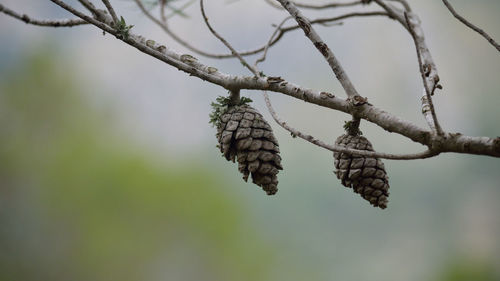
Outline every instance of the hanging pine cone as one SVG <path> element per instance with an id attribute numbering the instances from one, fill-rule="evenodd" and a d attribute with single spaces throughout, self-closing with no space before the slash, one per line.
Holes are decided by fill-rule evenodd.
<path id="1" fill-rule="evenodd" d="M 344 186 L 351 188 L 374 206 L 383 209 L 387 207 L 389 192 L 389 186 L 388 179 L 383 162 L 378 158 L 355 155 L 344 153 L 334 152 L 334 164 L 336 169 L 335 173 Z M 345 127 L 348 133 L 338 137 L 335 143 L 336 145 L 359 150 L 374 151 L 370 142 L 366 138 L 362 136 L 358 128 L 359 122 L 353 125 L 356 121 L 351 122 L 347 122 Z"/>
<path id="2" fill-rule="evenodd" d="M 211 121 L 217 128 L 217 132 L 218 146 L 224 157 L 229 161 L 235 162 L 237 159 L 239 171 L 243 174 L 243 178 L 246 182 L 250 174 L 254 184 L 261 186 L 268 195 L 274 195 L 277 191 L 278 180 L 277 177 L 278 171 L 282 169 L 277 139 L 275 138 L 271 128 L 259 112 L 247 104 L 252 101 L 247 98 L 241 98 L 238 105 L 229 105 L 229 98 L 218 97 L 218 103 L 213 103 L 214 111 L 211 116 Z"/>

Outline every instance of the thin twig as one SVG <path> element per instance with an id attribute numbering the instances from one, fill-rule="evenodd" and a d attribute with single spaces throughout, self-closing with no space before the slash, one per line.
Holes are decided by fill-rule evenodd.
<path id="1" fill-rule="evenodd" d="M 165 12 L 166 8 L 167 0 L 160 0 L 159 4 L 160 8 L 160 17 L 162 21 L 162 22 L 166 24 L 167 18 Z"/>
<path id="2" fill-rule="evenodd" d="M 117 25 L 119 21 L 119 20 L 114 10 L 114 9 L 109 1 L 110 0 L 102 0 L 102 1 L 106 7 L 110 14 L 112 18 L 115 25 Z"/>
<path id="3" fill-rule="evenodd" d="M 248 64 L 244 58 L 224 39 L 221 35 L 216 32 L 210 24 L 204 8 L 204 1 L 200 0 L 200 7 L 203 18 L 205 23 L 209 29 L 211 33 L 223 43 L 230 50 L 233 55 L 239 59 L 241 63 L 251 71 L 254 75 L 258 77 L 259 76 L 259 72 L 257 68 Z"/>
<path id="4" fill-rule="evenodd" d="M 403 10 L 397 8 L 389 3 L 386 3 L 382 0 L 372 0 L 374 1 L 388 13 L 390 17 L 395 19 L 399 21 L 406 29 L 407 27 L 407 25 L 403 14 Z"/>
<path id="5" fill-rule="evenodd" d="M 266 45 L 261 57 L 256 60 L 254 64 L 254 67 L 257 68 L 258 63 L 265 61 L 269 47 L 270 47 L 275 37 L 281 29 L 281 28 L 286 22 L 287 21 L 293 17 L 290 16 L 283 19 L 281 23 L 277 25 L 275 30 L 271 36 L 267 44 Z"/>
<path id="6" fill-rule="evenodd" d="M 359 150 L 355 150 L 336 146 L 330 146 L 315 138 L 309 135 L 306 135 L 295 129 L 287 125 L 286 122 L 281 121 L 277 114 L 272 107 L 271 103 L 266 91 L 262 91 L 266 102 L 266 106 L 276 122 L 284 128 L 288 130 L 294 135 L 298 136 L 307 140 L 313 144 L 326 148 L 332 151 L 339 151 L 348 153 L 375 156 L 377 153 Z M 257 63 L 252 67 L 248 64 L 242 56 L 232 47 L 230 43 L 225 40 L 221 35 L 216 32 L 210 24 L 206 15 L 204 7 L 204 1 L 200 0 L 200 6 L 204 21 L 209 29 L 213 35 L 219 39 L 235 56 L 239 58 L 240 62 L 250 70 L 255 76 L 259 76 L 257 67 Z M 390 155 L 382 154 L 380 155 L 395 158 L 399 157 L 395 155 Z M 281 24 L 282 25 L 287 19 L 284 19 Z M 273 34 L 270 41 L 272 41 Z"/>
<path id="7" fill-rule="evenodd" d="M 362 12 L 360 13 L 356 12 L 346 14 L 334 17 L 325 18 L 321 18 L 310 20 L 311 24 L 322 24 L 334 22 L 349 18 L 357 17 L 380 16 L 386 16 L 390 18 L 389 13 L 383 12 Z M 268 43 L 261 47 L 250 51 L 244 51 L 238 53 L 243 56 L 253 55 L 264 51 L 267 47 L 271 47 L 280 41 L 285 34 L 291 31 L 296 30 L 301 28 L 297 25 L 292 25 L 294 26 L 285 27 L 278 30 L 278 33 L 270 44 Z M 231 57 L 233 55 L 228 55 Z M 223 56 L 219 58 L 224 58 Z"/>
<path id="8" fill-rule="evenodd" d="M 355 155 L 359 155 L 369 157 L 373 157 L 396 160 L 405 160 L 422 159 L 429 158 L 435 156 L 439 153 L 428 150 L 420 153 L 410 154 L 402 154 L 402 155 L 362 150 L 352 149 L 341 146 L 334 145 L 330 145 L 310 135 L 305 134 L 294 128 L 290 126 L 285 122 L 281 120 L 272 106 L 271 102 L 268 95 L 266 91 L 262 91 L 264 96 L 266 105 L 269 111 L 273 118 L 281 127 L 290 132 L 293 136 L 297 136 L 313 144 L 333 152 L 341 152 Z"/>
<path id="9" fill-rule="evenodd" d="M 325 9 L 329 8 L 348 7 L 354 6 L 362 4 L 369 4 L 365 1 L 360 1 L 354 1 L 343 3 L 335 3 L 337 2 L 324 4 L 315 5 L 311 4 L 301 3 L 294 2 L 295 5 L 300 8 L 310 9 L 317 10 Z M 274 3 L 274 0 L 266 0 L 267 3 L 276 8 L 281 9 L 283 7 Z"/>
<path id="10" fill-rule="evenodd" d="M 104 22 L 93 18 L 77 10 L 63 1 L 59 0 L 49 0 L 52 2 L 71 13 L 76 16 L 79 17 L 89 23 L 94 25 L 98 27 L 102 30 L 114 35 L 117 35 L 117 31 L 110 26 Z M 99 12 L 96 8 L 95 11 L 97 13 Z"/>
<path id="11" fill-rule="evenodd" d="M 95 15 L 97 13 L 97 9 L 90 1 L 86 0 L 78 0 L 80 3 L 92 13 Z"/>
<path id="12" fill-rule="evenodd" d="M 140 9 L 147 17 L 161 28 L 166 33 L 180 44 L 193 52 L 206 57 L 220 59 L 226 59 L 236 57 L 232 54 L 220 54 L 210 53 L 197 48 L 181 38 L 170 29 L 165 21 L 159 20 L 150 13 L 139 0 L 134 0 Z M 242 56 L 254 55 L 262 52 L 266 49 L 274 45 L 288 32 L 299 29 L 299 26 L 295 25 L 296 26 L 287 27 L 279 30 L 279 32 L 270 44 L 266 44 L 261 47 L 251 50 L 237 52 Z M 388 13 L 382 12 L 368 12 L 364 13 L 350 13 L 336 17 L 319 19 L 311 21 L 311 24 L 323 24 L 329 22 L 333 22 L 353 17 L 378 16 L 389 16 Z"/>
<path id="13" fill-rule="evenodd" d="M 142 12 L 152 21 L 156 24 L 166 33 L 176 41 L 183 46 L 192 51 L 198 54 L 206 57 L 215 58 L 230 58 L 235 56 L 230 54 L 226 55 L 222 55 L 209 53 L 197 48 L 193 46 L 189 43 L 181 38 L 168 27 L 166 20 L 163 21 L 158 19 L 149 12 L 144 6 L 140 0 L 134 0 L 137 5 Z"/>
<path id="14" fill-rule="evenodd" d="M 189 56 L 180 54 L 151 40 L 147 40 L 143 37 L 130 33 L 128 37 L 118 36 L 116 38 L 144 53 L 193 76 L 228 89 L 267 90 L 284 94 L 313 104 L 352 114 L 352 109 L 347 101 L 326 93 L 318 93 L 284 80 L 279 83 L 268 83 L 268 79 L 251 76 L 240 76 L 223 73 L 212 67 L 203 64 Z M 390 132 L 397 133 L 419 143 L 429 146 L 433 140 L 429 131 L 374 106 L 365 106 L 356 111 L 357 116 L 373 123 Z M 500 157 L 500 138 L 476 137 L 465 136 L 458 133 L 446 133 L 439 146 L 433 147 L 434 152 L 449 152 L 462 153 Z M 114 35 L 119 33 L 105 23 L 112 20 L 110 16 L 106 17 L 104 22 L 99 21 L 80 12 L 60 0 L 50 0 L 76 16 L 81 18 L 94 25 L 100 29 Z"/>
<path id="15" fill-rule="evenodd" d="M 311 41 L 318 50 L 324 57 L 330 66 L 332 70 L 344 89 L 348 97 L 351 98 L 358 95 L 358 94 L 354 86 L 345 72 L 342 66 L 326 43 L 324 43 L 320 36 L 316 32 L 312 26 L 309 20 L 303 16 L 293 3 L 287 0 L 278 0 L 283 7 L 294 17 L 298 24 L 303 30 L 305 34 Z"/>
<path id="16" fill-rule="evenodd" d="M 428 150 L 424 152 L 416 154 L 398 155 L 362 150 L 351 149 L 339 146 L 335 146 L 329 145 L 309 135 L 303 133 L 291 127 L 281 120 L 273 108 L 270 100 L 267 91 L 262 91 L 266 102 L 266 106 L 276 122 L 285 129 L 292 133 L 292 135 L 298 136 L 310 142 L 315 145 L 325 148 L 331 151 L 343 152 L 358 155 L 383 158 L 389 159 L 400 160 L 422 159 L 431 157 L 437 155 L 438 153 Z M 205 23 L 214 36 L 215 36 L 236 56 L 240 59 L 241 63 L 247 67 L 254 75 L 259 76 L 257 66 L 251 67 L 244 59 L 221 35 L 217 33 L 209 23 L 209 22 L 204 9 L 203 0 L 200 0 L 200 7 Z M 282 24 L 286 21 L 284 20 Z"/>
<path id="17" fill-rule="evenodd" d="M 85 20 L 79 19 L 34 19 L 29 16 L 25 14 L 20 14 L 0 4 L 0 12 L 3 12 L 5 14 L 29 24 L 40 26 L 59 27 L 71 27 L 75 26 L 89 24 Z"/>
<path id="18" fill-rule="evenodd" d="M 425 95 L 422 99 L 422 105 L 423 103 L 422 110 L 423 114 L 428 117 L 427 107 L 431 114 L 432 118 L 431 122 L 428 122 L 430 126 L 439 136 L 443 136 L 444 134 L 440 125 L 437 119 L 437 117 L 433 103 L 432 98 L 432 93 L 435 89 L 436 82 L 430 90 L 426 77 L 426 71 L 424 65 L 422 61 L 421 47 L 418 42 L 413 25 L 410 20 L 406 11 L 404 13 L 407 24 L 411 35 L 415 44 L 419 66 L 419 68 L 424 86 Z"/>
<path id="19" fill-rule="evenodd" d="M 487 33 L 485 31 L 478 27 L 473 24 L 457 13 L 450 3 L 446 0 L 442 0 L 444 4 L 452 14 L 452 15 L 465 25 L 481 35 L 482 36 L 492 45 L 498 50 L 496 51 L 500 51 L 500 45 Z"/>
<path id="20" fill-rule="evenodd" d="M 300 8 L 311 9 L 319 10 L 324 9 L 332 8 L 345 7 L 349 7 L 359 5 L 369 4 L 368 3 L 367 1 L 351 1 L 353 2 L 339 3 L 331 3 L 319 5 L 315 5 L 303 3 L 298 3 L 294 2 L 295 5 Z"/>
<path id="21" fill-rule="evenodd" d="M 390 1 L 398 2 L 403 5 L 404 9 L 409 12 L 411 12 L 412 11 L 410 6 L 406 0 L 387 0 Z"/>

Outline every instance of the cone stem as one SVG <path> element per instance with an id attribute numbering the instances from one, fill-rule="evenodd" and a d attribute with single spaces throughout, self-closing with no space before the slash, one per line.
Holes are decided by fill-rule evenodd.
<path id="1" fill-rule="evenodd" d="M 360 131 L 359 128 L 361 119 L 357 117 L 353 116 L 351 121 L 349 123 L 348 121 L 348 126 L 346 126 L 346 131 L 349 135 L 356 136 L 360 135 Z"/>
<path id="2" fill-rule="evenodd" d="M 239 105 L 240 101 L 240 91 L 239 89 L 237 90 L 231 90 L 229 91 L 230 95 L 229 99 L 230 97 L 229 105 L 236 106 L 234 105 Z"/>

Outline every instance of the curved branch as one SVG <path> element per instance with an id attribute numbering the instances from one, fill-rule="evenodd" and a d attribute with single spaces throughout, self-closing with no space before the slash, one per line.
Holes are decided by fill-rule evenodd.
<path id="1" fill-rule="evenodd" d="M 396 154 L 381 153 L 373 151 L 360 150 L 347 148 L 345 147 L 328 145 L 320 140 L 314 138 L 313 136 L 305 134 L 297 130 L 286 124 L 286 122 L 282 122 L 273 108 L 268 95 L 266 91 L 263 91 L 263 93 L 267 107 L 273 118 L 280 126 L 292 133 L 293 136 L 298 136 L 303 139 L 308 141 L 313 144 L 324 148 L 333 152 L 343 152 L 358 155 L 382 158 L 398 160 L 402 160 L 423 159 L 438 155 L 440 153 L 428 150 L 421 153 L 413 154 L 396 155 Z M 210 24 L 204 8 L 204 1 L 200 0 L 200 8 L 204 21 L 212 34 L 222 42 L 233 54 L 239 58 L 240 62 L 250 70 L 256 77 L 259 76 L 258 70 L 256 67 L 257 61 L 254 67 L 251 67 L 239 53 L 219 34 L 218 34 Z M 234 99 L 233 92 L 235 91 L 231 91 L 231 98 Z M 236 98 L 239 100 L 239 88 L 237 91 L 238 94 Z M 285 20 L 280 24 L 284 24 Z M 282 80 L 280 77 L 278 81 Z"/>
<path id="2" fill-rule="evenodd" d="M 492 37 L 488 35 L 485 31 L 471 23 L 463 17 L 457 13 L 450 3 L 446 0 L 442 0 L 444 4 L 452 14 L 452 15 L 465 25 L 481 35 L 482 36 L 493 46 L 498 50 L 496 51 L 500 51 L 500 46 Z"/>
<path id="3" fill-rule="evenodd" d="M 29 24 L 40 26 L 55 27 L 70 27 L 89 24 L 86 20 L 79 19 L 34 19 L 29 16 L 25 14 L 20 14 L 0 4 L 0 12 L 3 12 L 5 14 Z"/>
<path id="4" fill-rule="evenodd" d="M 354 1 L 343 3 L 332 3 L 315 5 L 311 4 L 301 3 L 294 2 L 295 5 L 300 8 L 319 10 L 331 8 L 348 7 L 350 7 L 362 4 L 369 4 L 369 1 L 364 0 L 360 0 L 358 1 Z M 267 3 L 276 8 L 280 9 L 284 8 L 282 6 L 275 4 L 273 0 L 266 0 Z"/>
<path id="5" fill-rule="evenodd" d="M 249 65 L 247 61 L 225 40 L 221 35 L 216 32 L 209 22 L 209 21 L 204 8 L 204 1 L 200 0 L 200 7 L 204 22 L 212 34 L 218 39 L 231 51 L 233 55 L 237 57 L 243 65 L 249 69 L 256 77 L 260 75 L 259 74 L 257 68 L 254 66 Z"/>
<path id="6" fill-rule="evenodd" d="M 116 25 L 119 21 L 117 16 L 114 10 L 114 9 L 109 1 L 110 0 L 102 0 L 103 4 L 105 5 L 113 20 L 113 23 Z"/>
<path id="7" fill-rule="evenodd" d="M 162 21 L 153 16 L 144 6 L 140 0 L 134 0 L 137 5 L 142 12 L 152 21 L 157 25 L 166 33 L 173 39 L 186 48 L 193 52 L 206 57 L 215 58 L 231 58 L 235 56 L 228 54 L 214 54 L 206 52 L 193 46 L 188 42 L 181 38 L 168 27 L 166 21 Z"/>
<path id="8" fill-rule="evenodd" d="M 422 111 L 428 123 L 432 130 L 436 132 L 440 136 L 444 135 L 442 129 L 438 121 L 432 99 L 432 95 L 435 88 L 436 84 L 433 85 L 434 89 L 430 89 L 426 77 L 426 73 L 425 66 L 422 61 L 421 48 L 418 38 L 415 32 L 414 27 L 410 20 L 407 12 L 405 11 L 404 13 L 408 28 L 411 35 L 415 44 L 420 72 L 423 83 L 424 89 L 424 95 L 422 98 Z"/>
<path id="9" fill-rule="evenodd" d="M 293 17 L 285 17 L 287 18 L 283 19 L 281 23 L 277 25 L 275 30 L 272 34 L 266 46 L 265 47 L 261 57 L 256 60 L 254 64 L 254 67 L 257 68 L 257 65 L 260 63 L 265 61 L 266 59 L 267 54 L 268 50 L 277 34 L 278 34 L 282 27 L 286 22 L 287 21 Z"/>
<path id="10" fill-rule="evenodd" d="M 406 0 L 387 0 L 390 1 L 399 2 L 404 8 L 407 12 L 411 12 L 412 11 L 411 8 Z"/>
<path id="11" fill-rule="evenodd" d="M 352 149 L 341 146 L 334 145 L 330 145 L 322 141 L 317 139 L 310 135 L 305 134 L 298 130 L 290 126 L 285 122 L 281 120 L 273 108 L 268 95 L 266 91 L 262 91 L 264 96 L 266 105 L 273 118 L 281 127 L 290 132 L 293 136 L 297 136 L 313 144 L 333 152 L 339 152 L 370 157 L 374 157 L 387 159 L 398 160 L 410 160 L 430 158 L 439 154 L 440 153 L 429 150 L 420 153 L 410 154 L 402 154 L 402 155 L 363 150 Z"/>
<path id="12" fill-rule="evenodd" d="M 298 3 L 294 2 L 295 5 L 300 8 L 311 9 L 318 10 L 331 8 L 346 7 L 350 7 L 358 5 L 362 5 L 369 4 L 369 1 L 363 0 L 359 0 L 361 1 L 354 1 L 343 3 L 331 3 L 319 5 L 315 5 L 303 3 Z"/>
<path id="13" fill-rule="evenodd" d="M 93 14 L 95 15 L 96 14 L 98 9 L 93 5 L 93 3 L 87 0 L 78 0 L 81 4 L 82 5 Z"/>
<path id="14" fill-rule="evenodd" d="M 172 31 L 168 26 L 165 21 L 162 21 L 153 16 L 144 6 L 139 0 L 134 0 L 140 9 L 146 16 L 163 30 L 168 35 L 180 44 L 191 51 L 199 55 L 210 58 L 221 59 L 235 58 L 234 54 L 219 54 L 207 52 L 195 47 Z M 354 12 L 343 15 L 329 18 L 323 18 L 312 20 L 310 24 L 323 24 L 338 21 L 349 18 L 356 17 L 379 16 L 389 16 L 389 14 L 384 12 Z M 270 44 L 269 43 L 257 48 L 250 50 L 237 52 L 242 56 L 248 56 L 257 54 L 263 52 L 268 48 L 276 44 L 286 33 L 301 28 L 298 25 L 287 27 L 280 29 Z"/>
<path id="15" fill-rule="evenodd" d="M 136 48 L 140 51 L 191 75 L 228 89 L 235 89 L 266 90 L 281 93 L 307 102 L 347 113 L 369 121 L 390 132 L 394 132 L 404 136 L 416 142 L 432 147 L 433 152 L 451 152 L 493 156 L 500 157 L 500 137 L 495 138 L 481 137 L 472 137 L 455 134 L 445 133 L 444 137 L 436 141 L 432 138 L 429 131 L 369 104 L 353 107 L 346 100 L 338 98 L 331 94 L 325 93 L 319 93 L 288 82 L 282 79 L 278 82 L 263 77 L 230 75 L 220 72 L 216 68 L 202 64 L 195 58 L 189 55 L 176 53 L 170 49 L 151 40 L 147 40 L 143 37 L 131 34 L 127 37 L 119 36 L 118 32 L 103 22 L 99 21 L 76 10 L 60 0 L 50 0 L 54 3 L 86 21 L 109 33 L 114 35 L 120 40 Z M 106 23 L 112 19 L 107 15 Z"/>

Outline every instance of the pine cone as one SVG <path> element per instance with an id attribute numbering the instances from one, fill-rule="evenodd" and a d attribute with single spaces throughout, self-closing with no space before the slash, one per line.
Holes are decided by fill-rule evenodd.
<path id="1" fill-rule="evenodd" d="M 351 188 L 374 206 L 383 209 L 387 207 L 389 192 L 389 186 L 388 179 L 383 162 L 377 158 L 355 155 L 344 153 L 334 152 L 334 164 L 336 169 L 335 173 L 344 186 Z M 344 146 L 348 148 L 361 150 L 374 151 L 370 142 L 364 137 L 357 134 L 345 134 L 337 138 L 335 145 Z"/>
<path id="2" fill-rule="evenodd" d="M 226 159 L 235 162 L 237 159 L 239 171 L 243 174 L 243 178 L 246 182 L 251 173 L 253 183 L 262 187 L 265 192 L 269 195 L 274 195 L 277 191 L 278 180 L 277 177 L 278 171 L 282 169 L 277 139 L 275 137 L 270 126 L 264 119 L 260 113 L 248 105 L 245 104 L 237 106 L 229 106 L 227 110 L 221 114 L 217 123 L 217 137 L 219 144 L 218 146 Z"/>

